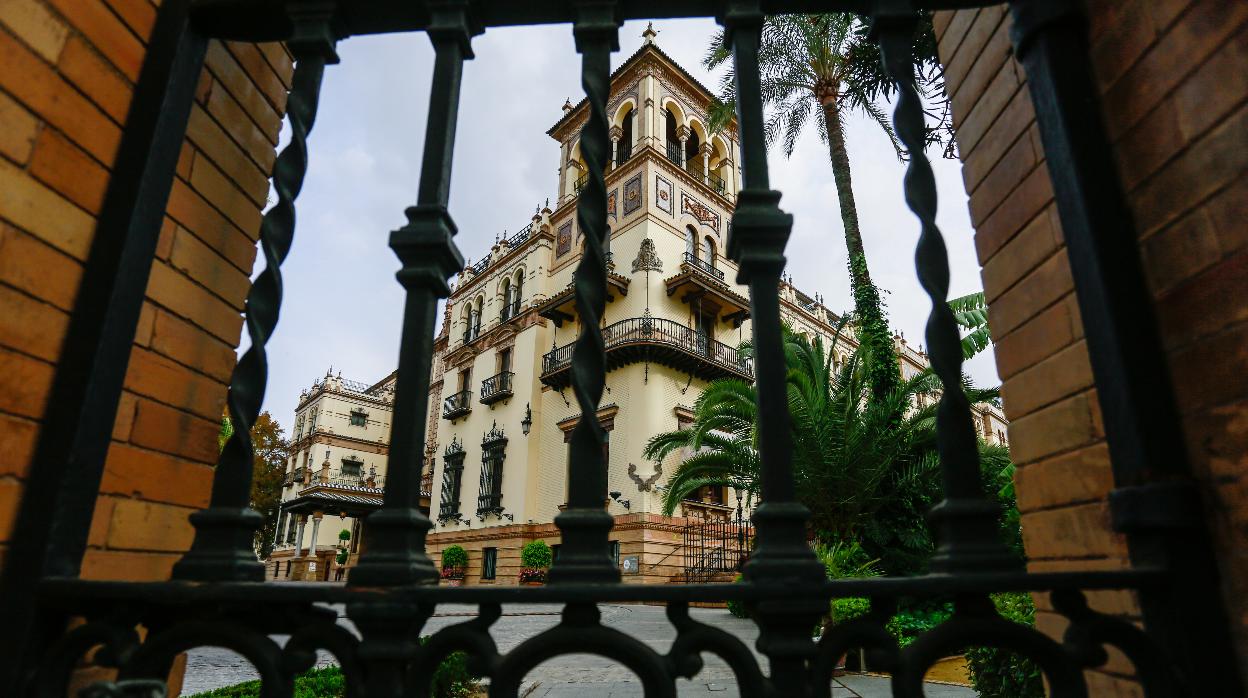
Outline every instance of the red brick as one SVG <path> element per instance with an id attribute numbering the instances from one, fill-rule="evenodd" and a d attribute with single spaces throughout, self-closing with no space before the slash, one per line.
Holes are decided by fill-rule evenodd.
<path id="1" fill-rule="evenodd" d="M 1079 341 L 1036 365 L 1013 376 L 1002 388 L 1002 401 L 1007 419 L 1014 420 L 1031 413 L 1044 406 L 1091 387 L 1093 381 L 1087 347 L 1084 341 Z"/>
<path id="2" fill-rule="evenodd" d="M 0 120 L 5 126 L 0 132 L 0 154 L 20 165 L 25 163 L 33 150 L 35 139 L 39 129 L 39 120 L 5 93 L 0 91 Z"/>
<path id="3" fill-rule="evenodd" d="M 253 240 L 258 238 L 261 218 L 259 203 L 255 200 L 257 193 L 262 201 L 268 186 L 261 192 L 251 192 L 250 196 L 239 189 L 236 184 L 226 177 L 206 158 L 197 157 L 194 162 L 190 182 L 200 195 Z"/>
<path id="4" fill-rule="evenodd" d="M 99 50 L 112 63 L 133 82 L 137 79 L 143 60 L 144 46 L 113 12 L 101 2 L 84 2 L 80 0 L 46 0 L 53 6 Z"/>
<path id="5" fill-rule="evenodd" d="M 1015 374 L 1053 354 L 1073 341 L 1075 336 L 1074 327 L 1075 322 L 1071 310 L 1074 302 L 1059 302 L 1046 309 L 1012 332 L 995 340 L 995 353 L 999 375 L 1007 381 Z"/>
<path id="6" fill-rule="evenodd" d="M 224 384 L 229 382 L 236 360 L 234 348 L 191 324 L 167 312 L 158 310 L 155 315 L 155 321 L 151 345 L 152 349 L 217 379 Z"/>
<path id="7" fill-rule="evenodd" d="M 1019 89 L 997 119 L 986 125 L 988 129 L 982 137 L 966 128 L 958 130 L 963 160 L 963 179 L 968 191 L 974 190 L 1010 147 L 1026 133 L 1035 116 L 1029 93 L 1026 89 Z"/>
<path id="8" fill-rule="evenodd" d="M 1062 247 L 1058 232 L 1056 206 L 1050 206 L 1048 210 L 1035 218 L 983 266 L 982 275 L 985 296 L 990 306 L 1002 294 Z"/>
<path id="9" fill-rule="evenodd" d="M 207 507 L 211 490 L 214 468 L 210 465 L 183 460 L 166 454 L 137 448 L 125 444 L 115 443 L 110 448 L 101 485 L 101 492 L 126 496 L 156 502 L 199 508 Z"/>
<path id="10" fill-rule="evenodd" d="M 1244 225 L 1244 221 L 1248 220 L 1248 176 L 1234 179 L 1230 185 L 1205 202 L 1204 207 L 1210 218 L 1223 253 L 1229 255 L 1248 245 L 1248 225 Z"/>
<path id="11" fill-rule="evenodd" d="M 81 146 L 104 164 L 110 166 L 120 140 L 120 129 L 108 119 L 106 115 L 73 88 L 50 67 L 5 32 L 0 32 L 0 64 L 6 67 L 0 73 L 0 87 L 30 110 L 64 132 L 72 140 Z"/>
<path id="12" fill-rule="evenodd" d="M 1122 136 L 1116 146 L 1117 160 L 1124 190 L 1129 192 L 1153 175 L 1169 160 L 1186 147 L 1187 143 L 1180 130 L 1174 101 L 1168 98 L 1138 124 Z"/>
<path id="13" fill-rule="evenodd" d="M 252 122 L 245 109 L 218 83 L 214 82 L 209 91 L 205 106 L 206 110 L 263 172 L 270 172 L 276 156 L 273 143 L 263 131 Z"/>
<path id="14" fill-rule="evenodd" d="M 262 207 L 266 204 L 269 185 L 267 174 L 261 171 L 226 134 L 214 120 L 197 104 L 193 109 L 188 125 L 187 138 L 201 149 L 197 157 L 207 157 L 231 181 L 236 183 L 242 191 L 252 196 L 257 206 Z M 186 180 L 190 181 L 190 169 L 188 164 L 187 172 L 179 174 Z"/>
<path id="15" fill-rule="evenodd" d="M 993 331 L 1003 333 L 1009 332 L 1057 301 L 1073 289 L 1073 281 L 1070 273 L 1068 257 L 1062 250 L 1051 256 L 1013 287 L 995 300 L 988 308 L 990 323 L 995 326 Z"/>
<path id="16" fill-rule="evenodd" d="M 178 228 L 175 234 L 170 259 L 170 265 L 180 270 L 241 312 L 243 308 L 243 302 L 251 285 L 249 278 L 236 268 L 232 266 L 183 228 Z"/>
<path id="17" fill-rule="evenodd" d="M 125 383 L 127 389 L 139 395 L 149 397 L 171 406 L 184 410 L 208 419 L 214 419 L 221 414 L 225 404 L 225 387 L 218 382 L 197 373 L 161 355 L 137 347 L 132 351 Z"/>
<path id="18" fill-rule="evenodd" d="M 259 89 L 253 81 L 258 76 L 246 72 L 239 64 L 234 55 L 220 41 L 211 41 L 206 58 L 206 64 L 220 85 L 225 88 L 249 116 L 252 122 L 264 133 L 269 136 L 271 144 L 276 146 L 281 123 L 274 110 L 273 105 Z M 271 72 L 260 54 L 253 49 L 251 54 L 265 72 Z M 271 83 L 281 85 L 274 78 Z M 239 51 L 244 56 L 247 52 Z"/>
<path id="19" fill-rule="evenodd" d="M 981 9 L 970 25 L 960 45 L 945 61 L 944 75 L 949 86 L 960 86 L 964 78 L 976 61 L 987 60 L 991 61 L 1001 59 L 998 55 L 987 50 L 990 41 L 1006 14 L 1005 8 L 997 6 Z M 958 97 L 959 89 L 952 89 L 951 97 Z"/>
<path id="20" fill-rule="evenodd" d="M 134 445 L 182 457 L 202 463 L 212 463 L 216 460 L 218 448 L 217 441 L 220 426 L 219 421 L 200 418 L 141 397 L 136 402 L 136 409 L 129 440 Z"/>
<path id="21" fill-rule="evenodd" d="M 153 267 L 148 289 L 148 297 L 163 307 L 203 328 L 227 343 L 236 345 L 240 337 L 242 318 L 239 312 L 182 274 L 161 263 L 157 263 Z"/>
<path id="22" fill-rule="evenodd" d="M 1061 506 L 1098 501 L 1104 499 L 1113 487 L 1113 477 L 1108 448 L 1105 443 L 1101 443 L 1018 468 L 1015 475 L 1015 483 L 1019 509 L 1024 513 Z"/>
<path id="23" fill-rule="evenodd" d="M 109 5 L 123 20 L 126 24 L 144 43 L 150 35 L 156 19 L 156 9 L 150 0 L 107 0 Z"/>
<path id="24" fill-rule="evenodd" d="M 253 45 L 263 54 L 266 61 L 273 71 L 284 91 L 290 89 L 293 72 L 293 58 L 290 52 L 284 44 L 279 42 L 267 42 Z M 283 113 L 286 100 L 285 91 L 280 101 L 275 103 Z M 241 44 L 246 47 L 251 44 Z"/>
<path id="25" fill-rule="evenodd" d="M 1194 139 L 1219 122 L 1245 97 L 1248 89 L 1244 87 L 1244 66 L 1248 64 L 1248 21 L 1235 36 L 1220 48 L 1175 90 L 1172 98 L 1179 115 L 1179 123 L 1183 133 L 1189 139 Z"/>
<path id="26" fill-rule="evenodd" d="M 1185 415 L 1184 428 L 1187 438 L 1188 455 L 1195 475 L 1203 481 L 1229 481 L 1242 479 L 1248 471 L 1248 399 Z"/>
<path id="27" fill-rule="evenodd" d="M 1143 241 L 1142 252 L 1145 270 L 1153 294 L 1160 294 L 1216 263 L 1222 256 L 1216 234 L 1206 212 L 1199 209 L 1190 213 L 1182 219 Z"/>
<path id="28" fill-rule="evenodd" d="M 28 419 L 0 413 L 0 476 L 24 477 L 28 471 L 34 453 L 38 431 L 38 423 Z"/>
<path id="29" fill-rule="evenodd" d="M 945 13 L 938 13 L 942 15 L 948 14 L 949 20 L 947 27 L 940 35 L 938 43 L 938 48 L 943 64 L 948 64 L 953 55 L 959 48 L 967 32 L 979 13 L 980 9 L 968 9 Z"/>
<path id="30" fill-rule="evenodd" d="M 1094 412 L 1095 394 L 1090 392 L 1077 395 L 1033 413 L 1011 423 L 1010 428 L 1010 439 L 1011 457 L 1017 464 L 1024 465 L 1052 455 L 1088 445 L 1103 437 L 1103 431 L 1099 426 L 1097 416 Z"/>
<path id="31" fill-rule="evenodd" d="M 1038 160 L 1037 154 L 1034 150 L 1030 138 L 1022 134 L 974 190 L 969 200 L 972 223 L 980 223 L 1010 195 L 1034 168 Z"/>
<path id="32" fill-rule="evenodd" d="M 1007 61 L 1000 69 L 979 100 L 970 107 L 969 114 L 953 109 L 953 117 L 957 141 L 960 149 L 965 154 L 973 150 L 982 136 L 995 121 L 1021 87 L 1016 67 L 1013 61 Z"/>
<path id="33" fill-rule="evenodd" d="M 976 226 L 976 247 L 982 265 L 1054 199 L 1046 163 L 1041 163 L 1003 203 L 980 224 Z"/>
<path id="34" fill-rule="evenodd" d="M 12 479 L 0 480 L 0 540 L 9 540 L 13 532 L 16 517 L 23 487 L 22 482 Z"/>
<path id="35" fill-rule="evenodd" d="M 1030 513 L 1024 516 L 1022 522 L 1024 542 L 1028 557 L 1032 559 L 1086 557 L 1126 557 L 1125 537 L 1111 531 L 1108 506 L 1104 501 Z"/>
<path id="36" fill-rule="evenodd" d="M 67 46 L 58 65 L 62 75 L 66 77 L 117 123 L 124 125 L 132 96 L 132 88 L 129 82 L 79 37 L 74 37 Z"/>
<path id="37" fill-rule="evenodd" d="M 7 284 L 66 311 L 72 310 L 81 276 L 81 266 L 73 259 L 26 233 L 0 222 L 0 282 Z M 0 197 L 4 190 L 0 185 Z"/>
<path id="38" fill-rule="evenodd" d="M 1204 339 L 1172 354 L 1170 362 L 1175 391 L 1180 409 L 1184 411 L 1228 403 L 1245 395 L 1245 378 L 1248 374 L 1248 324 L 1240 324 L 1224 332 Z M 1248 277 L 1241 281 L 1248 291 Z"/>
<path id="39" fill-rule="evenodd" d="M 44 129 L 39 136 L 30 168 L 32 174 L 50 188 L 92 214 L 98 214 L 108 183 L 109 173 L 81 149 L 71 143 L 56 131 L 51 129 Z"/>
<path id="40" fill-rule="evenodd" d="M 111 436 L 114 441 L 128 441 L 131 434 L 136 413 L 138 399 L 133 393 L 123 390 L 118 402 L 117 411 L 113 432 Z"/>
<path id="41" fill-rule="evenodd" d="M 1012 61 L 1011 56 L 1012 44 L 1009 33 L 1012 23 L 1010 16 L 1005 14 L 979 56 L 967 71 L 958 88 L 950 99 L 955 113 L 964 114 L 969 113 L 975 104 L 983 98 L 985 91 L 1003 66 L 1008 66 Z"/>
<path id="42" fill-rule="evenodd" d="M 1248 167 L 1248 105 L 1244 105 L 1212 131 L 1194 143 L 1153 178 L 1133 192 L 1129 197 L 1141 234 L 1145 235 L 1179 216 L 1236 178 L 1242 178 Z"/>
<path id="43" fill-rule="evenodd" d="M 169 579 L 174 564 L 181 558 L 180 554 L 160 553 L 126 552 L 88 549 L 84 556 L 81 569 L 81 577 L 85 579 L 124 581 L 160 581 Z"/>
<path id="44" fill-rule="evenodd" d="M 39 0 L 7 0 L 0 4 L 0 24 L 10 29 L 14 35 L 19 37 L 47 62 L 55 64 L 68 36 L 68 27 Z"/>
<path id="45" fill-rule="evenodd" d="M 0 345 L 19 351 L 50 362 L 55 362 L 59 356 L 68 323 L 68 314 L 48 304 L 0 284 Z"/>
<path id="46" fill-rule="evenodd" d="M 256 255 L 254 240 L 224 217 L 188 185 L 175 179 L 167 208 L 167 214 L 227 259 L 239 270 L 249 274 Z"/>
<path id="47" fill-rule="evenodd" d="M 1148 3 L 1144 0 L 1133 0 L 1125 4 L 1124 11 L 1117 13 L 1118 19 L 1100 35 L 1091 50 L 1091 56 L 1095 73 L 1102 91 L 1115 82 L 1136 62 L 1156 37 L 1153 23 L 1144 6 Z"/>
<path id="48" fill-rule="evenodd" d="M 19 416 L 42 419 L 54 374 L 54 367 L 49 363 L 0 347 L 0 411 Z"/>
<path id="49" fill-rule="evenodd" d="M 1248 250 L 1242 250 L 1237 254 L 1177 287 L 1158 300 L 1158 315 L 1164 343 L 1171 349 L 1187 346 L 1208 336 L 1248 320 Z"/>
<path id="50" fill-rule="evenodd" d="M 106 544 L 111 550 L 131 550 L 180 552 L 189 548 L 194 536 L 194 530 L 188 519 L 194 509 L 131 499 L 119 499 L 114 503 Z"/>

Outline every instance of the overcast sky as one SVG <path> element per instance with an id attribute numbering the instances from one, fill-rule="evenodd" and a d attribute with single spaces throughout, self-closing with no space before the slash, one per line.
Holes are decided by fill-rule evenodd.
<path id="1" fill-rule="evenodd" d="M 403 209 L 415 201 L 434 53 L 426 36 L 414 35 L 352 38 L 339 45 L 342 63 L 327 68 L 318 117 L 309 141 L 309 171 L 298 204 L 294 246 L 283 267 L 285 296 L 279 325 L 269 345 L 269 383 L 264 405 L 289 432 L 299 392 L 332 367 L 344 377 L 371 383 L 392 371 L 397 361 L 403 293 L 393 275 L 400 265 L 387 244 L 388 232 L 404 223 Z M 466 258 L 481 259 L 499 234 L 519 230 L 557 188 L 558 145 L 544 133 L 560 117 L 563 101 L 583 98 L 570 26 L 493 29 L 473 41 L 477 59 L 466 62 L 450 206 L 460 232 L 456 241 Z M 901 197 L 904 168 L 876 123 L 855 116 L 847 132 L 858 209 L 872 275 L 884 292 L 891 324 L 914 344 L 921 343 L 929 304 L 914 274 L 913 252 L 920 228 Z M 795 216 L 787 266 L 799 288 L 810 294 L 820 293 L 834 311 L 851 308 L 842 229 L 827 151 L 812 122 L 789 161 L 776 148 L 770 159 L 772 186 L 783 192 L 781 207 Z M 938 220 L 950 250 L 953 297 L 982 289 L 958 162 L 935 159 L 940 200 Z M 719 81 L 701 66 L 701 57 L 716 27 L 709 19 L 657 23 L 659 46 L 713 90 Z M 644 21 L 623 26 L 614 68 L 640 47 Z M 970 363 L 967 371 L 982 385 L 997 385 L 995 365 L 989 350 Z"/>

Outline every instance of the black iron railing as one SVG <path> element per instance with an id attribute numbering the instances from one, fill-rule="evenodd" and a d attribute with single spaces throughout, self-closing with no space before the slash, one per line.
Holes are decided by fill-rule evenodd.
<path id="1" fill-rule="evenodd" d="M 710 173 L 707 175 L 708 179 L 708 184 L 711 189 L 722 196 L 726 193 L 726 185 L 724 180 L 718 175 L 714 173 Z"/>
<path id="2" fill-rule="evenodd" d="M 474 341 L 481 335 L 480 326 L 472 326 L 465 330 L 462 336 L 464 345 Z"/>
<path id="3" fill-rule="evenodd" d="M 622 165 L 630 159 L 633 153 L 633 146 L 631 142 L 621 141 L 617 144 L 616 161 L 616 166 L 618 167 Z"/>
<path id="4" fill-rule="evenodd" d="M 533 223 L 531 222 L 510 237 L 504 237 L 501 242 L 506 245 L 513 248 L 528 240 L 532 233 L 533 227 Z"/>
<path id="5" fill-rule="evenodd" d="M 708 337 L 705 333 L 665 318 L 637 317 L 616 322 L 602 329 L 605 350 L 609 352 L 620 347 L 641 344 L 672 347 L 682 350 L 692 357 L 708 362 L 743 376 L 753 376 L 752 362 L 737 349 Z M 554 373 L 569 367 L 574 360 L 575 342 L 554 349 L 543 356 L 543 375 Z"/>
<path id="6" fill-rule="evenodd" d="M 722 581 L 733 581 L 732 577 L 741 570 L 747 560 L 753 544 L 754 531 L 748 520 L 724 516 L 723 518 L 691 520 L 682 530 L 682 548 L 684 559 L 684 573 L 686 583 L 704 583 L 718 579 Z"/>
<path id="7" fill-rule="evenodd" d="M 505 304 L 504 305 L 500 312 L 500 321 L 504 322 L 520 314 L 522 300 L 517 298 Z"/>
<path id="8" fill-rule="evenodd" d="M 683 263 L 689 266 L 699 272 L 707 275 L 719 281 L 724 281 L 725 277 L 724 271 L 717 268 L 711 263 L 696 256 L 686 251 L 683 257 Z"/>
<path id="9" fill-rule="evenodd" d="M 482 380 L 479 401 L 483 404 L 489 404 L 511 396 L 513 392 L 512 386 L 514 377 L 514 372 L 506 371 Z"/>
<path id="10" fill-rule="evenodd" d="M 462 390 L 462 391 L 452 394 L 445 398 L 443 404 L 443 417 L 452 420 L 467 414 L 471 411 L 471 402 L 472 392 L 469 390 Z"/>
<path id="11" fill-rule="evenodd" d="M 301 488 L 309 488 L 318 486 L 356 488 L 371 488 L 380 489 L 384 487 L 385 477 L 378 475 L 352 469 L 345 470 L 341 469 L 334 469 L 326 471 L 313 470 L 311 474 L 310 483 L 306 485 L 300 485 Z"/>
<path id="12" fill-rule="evenodd" d="M 589 181 L 589 176 L 587 172 L 579 176 L 574 182 L 574 194 L 579 195 Z"/>
<path id="13" fill-rule="evenodd" d="M 683 160 L 681 147 L 679 142 L 667 141 L 665 154 L 669 161 L 679 166 L 683 166 Z"/>
<path id="14" fill-rule="evenodd" d="M 1111 645 L 1129 660 L 1147 695 L 1244 695 L 1198 495 L 1193 490 L 1178 414 L 1156 325 L 1130 214 L 1103 126 L 1080 3 L 1014 0 L 1010 35 L 1036 105 L 1035 118 L 1052 178 L 1113 462 L 1112 519 L 1139 567 L 1126 570 L 1028 573 L 999 541 L 999 510 L 984 495 L 973 422 L 963 389 L 959 332 L 947 303 L 949 267 L 936 218 L 936 187 L 924 150 L 924 103 L 913 82 L 917 10 L 989 6 L 987 1 L 774 0 L 495 2 L 396 0 L 166 0 L 160 4 L 84 272 L 33 461 L 6 555 L 0 598 L 0 685 L 15 695 L 65 696 L 76 666 L 105 667 L 125 678 L 163 682 L 182 651 L 210 644 L 242 654 L 262 677 L 265 696 L 291 696 L 294 678 L 327 649 L 342 665 L 348 694 L 378 698 L 420 694 L 447 653 L 463 650 L 489 679 L 491 696 L 515 696 L 529 671 L 561 654 L 592 652 L 618 661 L 641 678 L 646 696 L 675 696 L 678 678 L 696 676 L 703 652 L 716 654 L 733 668 L 743 696 L 827 696 L 838 657 L 865 645 L 889 668 L 896 695 L 921 696 L 923 675 L 936 660 L 970 646 L 992 646 L 1027 655 L 1041 665 L 1053 696 L 1087 696 L 1084 670 L 1104 666 Z M 927 350 L 942 385 L 938 444 L 944 499 L 930 513 L 940 544 L 924 577 L 829 581 L 807 542 L 808 515 L 795 490 L 778 288 L 792 221 L 770 187 L 759 57 L 765 15 L 848 11 L 868 16 L 894 91 L 896 134 L 908 154 L 904 197 L 919 221 L 918 276 L 932 303 Z M 715 16 L 724 25 L 734 63 L 742 180 L 727 247 L 750 289 L 761 503 L 753 513 L 756 540 L 739 584 L 623 585 L 608 542 L 613 519 L 604 509 L 606 437 L 597 415 L 605 390 L 605 355 L 629 341 L 663 343 L 740 370 L 749 367 L 735 351 L 670 321 L 640 318 L 601 327 L 605 305 L 610 61 L 622 22 L 652 16 Z M 472 38 L 486 28 L 570 22 L 581 60 L 587 107 L 579 142 L 588 174 L 575 183 L 585 244 L 575 283 L 581 338 L 548 354 L 542 368 L 568 367 L 579 420 L 569 439 L 566 470 L 568 506 L 555 520 L 562 542 L 546 588 L 441 588 L 425 544 L 431 525 L 420 500 L 434 332 L 449 279 L 464 268 L 448 206 L 463 61 L 472 58 Z M 337 61 L 336 41 L 353 35 L 426 30 L 436 53 L 418 194 L 404 225 L 389 236 L 405 295 L 384 506 L 365 520 L 367 544 L 345 588 L 301 582 L 270 588 L 252 545 L 263 518 L 249 507 L 254 457 L 249 435 L 262 407 L 268 371 L 267 348 L 282 304 L 281 264 L 294 241 L 295 202 L 303 183 L 324 68 Z M 209 39 L 286 43 L 296 62 L 287 108 L 290 137 L 272 171 L 278 202 L 264 214 L 258 241 L 266 262 L 247 297 L 245 322 L 251 344 L 232 375 L 228 402 L 234 429 L 214 470 L 210 506 L 191 516 L 196 538 L 167 581 L 142 583 L 79 578 L 145 289 Z M 677 638 L 665 652 L 601 624 L 596 604 L 612 601 L 664 601 Z M 900 649 L 884 627 L 898 598 L 956 599 L 954 617 Z M 506 602 L 563 604 L 561 622 L 502 652 L 488 634 Z M 1010 590 L 1042 593 L 1067 627 L 1061 640 L 997 615 L 990 594 Z M 764 665 L 744 643 L 689 616 L 691 602 L 743 601 L 758 626 Z M 1140 598 L 1141 625 L 1089 609 L 1086 591 L 1126 590 Z M 869 597 L 872 614 L 810 638 L 833 598 Z M 447 603 L 479 603 L 480 617 L 437 630 L 428 643 L 414 642 L 432 611 Z M 324 605 L 342 603 L 355 628 L 349 632 Z M 105 684 L 98 695 L 137 694 L 142 686 Z M 492 481 L 478 507 L 502 507 Z M 470 409 L 467 390 L 443 406 Z M 668 159 L 682 161 L 677 145 L 667 144 Z"/>

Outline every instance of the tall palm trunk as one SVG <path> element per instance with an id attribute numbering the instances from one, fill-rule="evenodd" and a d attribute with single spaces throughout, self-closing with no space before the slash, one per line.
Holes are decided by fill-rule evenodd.
<path id="1" fill-rule="evenodd" d="M 900 386 L 899 370 L 890 332 L 883 311 L 879 293 L 870 276 L 852 188 L 851 169 L 835 91 L 819 96 L 828 137 L 829 152 L 844 230 L 854 307 L 860 328 L 859 341 L 868 348 L 870 357 L 870 384 L 873 395 L 879 400 L 887 396 Z"/>

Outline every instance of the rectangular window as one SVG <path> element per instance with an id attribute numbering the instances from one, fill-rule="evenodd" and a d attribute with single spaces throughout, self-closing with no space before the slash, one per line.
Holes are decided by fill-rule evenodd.
<path id="1" fill-rule="evenodd" d="M 482 467 L 480 477 L 477 513 L 501 513 L 501 508 L 503 469 L 507 439 L 500 434 L 492 432 L 482 444 Z"/>
<path id="2" fill-rule="evenodd" d="M 447 453 L 444 458 L 444 474 L 441 493 L 439 513 L 439 519 L 454 517 L 459 514 L 461 482 L 465 453 L 461 450 L 457 452 Z"/>
<path id="3" fill-rule="evenodd" d="M 471 369 L 466 369 L 459 372 L 459 391 L 469 390 L 471 383 Z"/>
<path id="4" fill-rule="evenodd" d="M 512 349 L 504 349 L 498 352 L 498 372 L 503 373 L 511 371 L 512 357 Z"/>
<path id="5" fill-rule="evenodd" d="M 481 580 L 494 580 L 496 576 L 497 554 L 497 548 L 490 547 L 483 549 Z"/>
<path id="6" fill-rule="evenodd" d="M 352 478 L 358 478 L 362 476 L 364 461 L 352 457 L 342 459 L 342 473 L 343 477 Z"/>
<path id="7" fill-rule="evenodd" d="M 618 568 L 620 563 L 621 547 L 619 541 L 609 541 L 611 557 L 614 565 Z"/>
<path id="8" fill-rule="evenodd" d="M 552 558 L 552 564 L 558 561 L 560 552 L 561 544 L 551 544 Z"/>
<path id="9" fill-rule="evenodd" d="M 362 410 L 352 410 L 350 413 L 350 425 L 354 426 L 367 427 L 367 422 L 368 414 Z"/>

